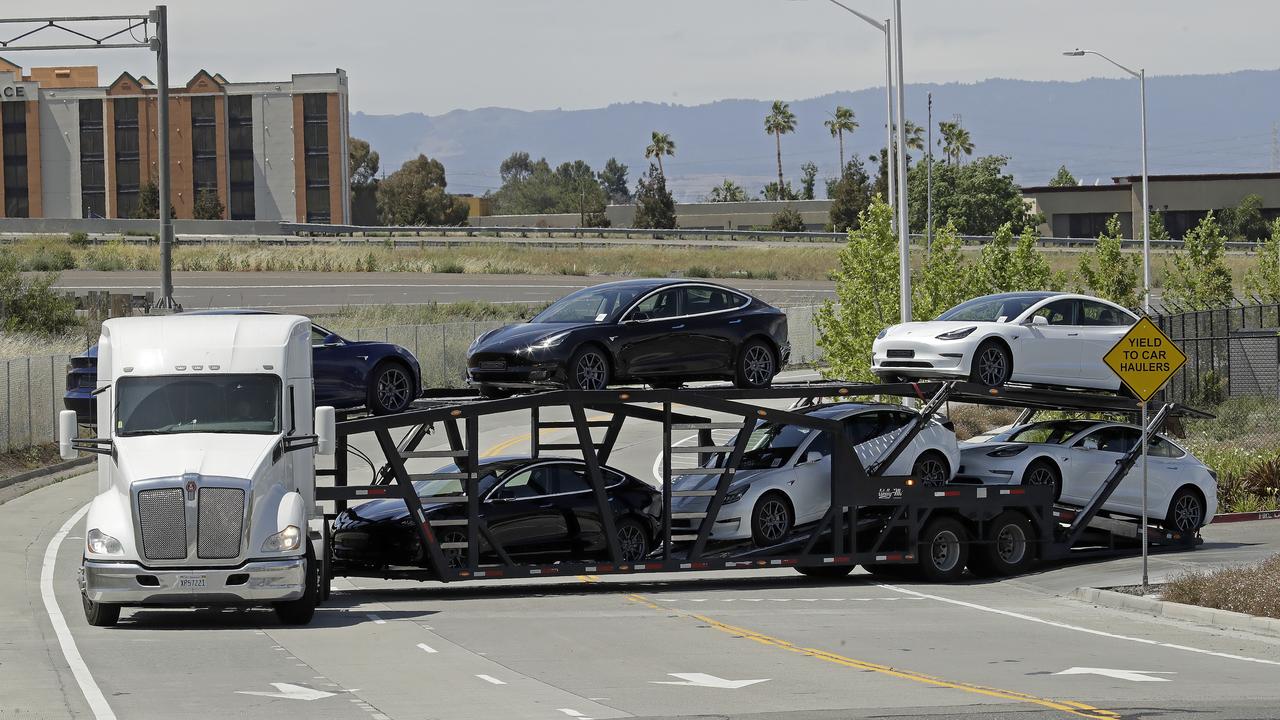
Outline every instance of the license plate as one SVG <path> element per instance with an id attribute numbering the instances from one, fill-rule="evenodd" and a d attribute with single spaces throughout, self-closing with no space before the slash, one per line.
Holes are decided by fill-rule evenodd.
<path id="1" fill-rule="evenodd" d="M 484 370 L 505 370 L 507 364 L 505 360 L 492 360 L 488 361 L 480 361 L 480 368 Z"/>
<path id="2" fill-rule="evenodd" d="M 178 575 L 177 580 L 176 587 L 180 589 L 202 589 L 207 587 L 207 575 Z"/>

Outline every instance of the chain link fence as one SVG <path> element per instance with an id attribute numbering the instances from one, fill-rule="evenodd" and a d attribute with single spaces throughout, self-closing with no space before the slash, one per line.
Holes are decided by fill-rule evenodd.
<path id="1" fill-rule="evenodd" d="M 69 354 L 0 360 L 0 384 L 3 407 L 0 411 L 0 453 L 56 441 L 57 414 L 62 408 Z M 473 340 L 482 334 L 505 325 L 507 321 L 494 320 L 342 330 L 342 334 L 352 340 L 375 340 L 394 343 L 411 350 L 421 364 L 423 385 L 427 387 L 461 387 L 465 386 L 466 352 Z M 820 363 L 821 351 L 817 344 L 818 335 L 812 318 L 818 306 L 787 307 L 792 366 Z"/>
<path id="2" fill-rule="evenodd" d="M 1255 397 L 1280 398 L 1280 304 L 1245 305 L 1158 315 L 1152 319 L 1188 357 L 1185 365 L 1172 378 L 1163 393 L 1164 399 L 1196 406 L 1213 406 L 1231 397 Z"/>

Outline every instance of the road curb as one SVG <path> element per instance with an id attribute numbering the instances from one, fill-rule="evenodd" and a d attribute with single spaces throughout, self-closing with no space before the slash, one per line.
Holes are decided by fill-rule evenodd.
<path id="1" fill-rule="evenodd" d="M 1265 520 L 1280 519 L 1280 511 L 1272 511 L 1240 512 L 1218 514 L 1213 517 L 1212 524 L 1228 523 L 1261 520 Z"/>
<path id="2" fill-rule="evenodd" d="M 1242 613 L 1159 600 L 1099 588 L 1079 587 L 1068 596 L 1073 599 L 1099 606 L 1135 612 L 1161 617 L 1273 637 L 1280 637 L 1280 619 L 1260 617 Z"/>
<path id="3" fill-rule="evenodd" d="M 81 469 L 91 464 L 94 460 L 93 455 L 29 471 L 0 480 L 0 505 L 35 490 L 42 488 L 78 474 Z"/>

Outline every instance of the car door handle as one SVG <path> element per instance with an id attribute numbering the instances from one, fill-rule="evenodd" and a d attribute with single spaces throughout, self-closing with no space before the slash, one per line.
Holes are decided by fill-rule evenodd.
<path id="1" fill-rule="evenodd" d="M 676 330 L 683 329 L 686 325 L 682 323 L 682 324 L 672 326 L 671 328 L 672 330 Z"/>
<path id="2" fill-rule="evenodd" d="M 550 509 L 554 507 L 554 503 L 550 502 L 548 502 L 543 504 L 539 505 L 539 509 Z"/>
<path id="3" fill-rule="evenodd" d="M 1079 335 L 1079 333 L 1075 332 L 1070 332 L 1072 333 L 1067 333 L 1067 336 L 1070 337 L 1074 337 Z"/>
<path id="4" fill-rule="evenodd" d="M 738 319 L 730 320 L 728 324 L 734 325 L 732 324 L 739 324 L 742 322 L 741 318 Z"/>

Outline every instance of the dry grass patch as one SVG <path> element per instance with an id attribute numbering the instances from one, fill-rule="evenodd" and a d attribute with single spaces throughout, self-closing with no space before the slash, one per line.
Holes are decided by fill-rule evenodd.
<path id="1" fill-rule="evenodd" d="M 1280 575 L 1280 555 L 1276 555 L 1258 564 L 1244 567 L 1188 571 L 1171 579 L 1164 588 L 1163 600 L 1243 613 L 1256 616 L 1280 618 L 1280 584 L 1276 583 Z"/>

